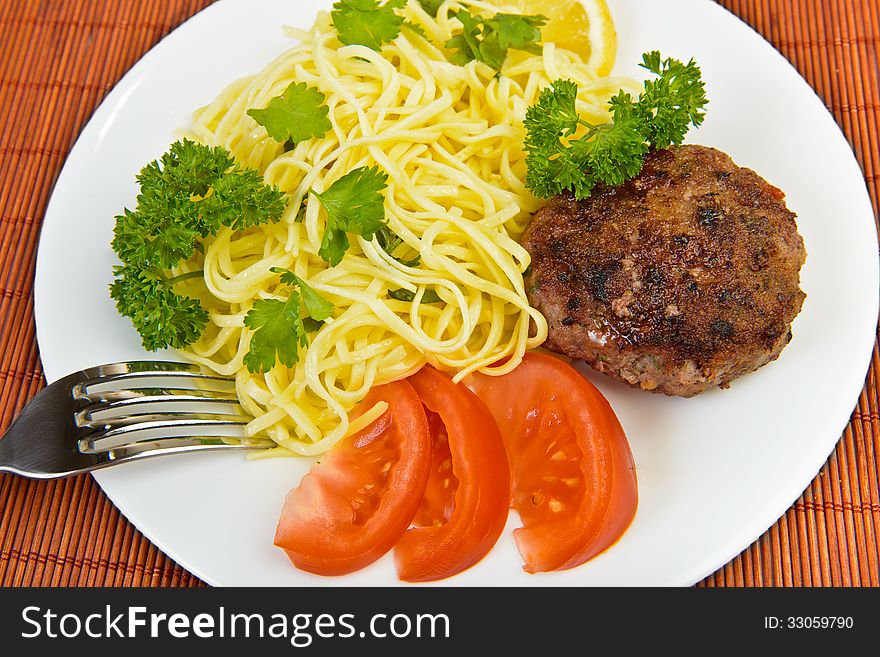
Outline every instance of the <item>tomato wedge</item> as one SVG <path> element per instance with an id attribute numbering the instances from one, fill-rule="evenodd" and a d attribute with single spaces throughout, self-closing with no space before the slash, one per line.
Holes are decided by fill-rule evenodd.
<path id="1" fill-rule="evenodd" d="M 508 460 L 498 427 L 486 406 L 466 386 L 454 384 L 449 377 L 430 367 L 426 367 L 408 379 L 426 408 L 433 442 L 433 467 L 422 505 L 415 517 L 414 526 L 406 532 L 394 549 L 399 578 L 406 581 L 429 581 L 449 577 L 475 564 L 491 550 L 505 526 L 510 505 Z"/>
<path id="2" fill-rule="evenodd" d="M 363 568 L 389 551 L 404 533 L 419 508 L 431 471 L 431 441 L 426 417 L 421 401 L 411 385 L 404 380 L 373 388 L 358 408 L 364 412 L 382 400 L 390 406 L 375 422 L 337 444 L 303 477 L 299 485 L 288 494 L 275 535 L 275 544 L 283 549 L 297 568 L 321 575 L 342 575 Z"/>
<path id="3" fill-rule="evenodd" d="M 469 385 L 486 404 L 500 427 L 510 461 L 512 506 L 519 512 L 524 526 L 514 531 L 514 537 L 528 573 L 571 568 L 583 563 L 612 545 L 626 530 L 634 517 L 638 497 L 634 463 L 623 429 L 607 401 L 595 387 L 568 364 L 545 354 L 529 353 L 515 370 L 503 376 L 474 375 Z"/>

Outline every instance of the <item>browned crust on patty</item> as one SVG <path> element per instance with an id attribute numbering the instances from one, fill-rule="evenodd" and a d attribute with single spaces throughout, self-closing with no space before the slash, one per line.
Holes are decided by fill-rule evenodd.
<path id="1" fill-rule="evenodd" d="M 683 146 L 649 153 L 640 176 L 618 187 L 597 187 L 588 199 L 578 202 L 569 193 L 555 197 L 536 214 L 522 240 L 532 257 L 532 270 L 526 282 L 532 304 L 546 316 L 550 328 L 546 348 L 587 361 L 596 369 L 637 387 L 673 395 L 691 396 L 717 384 L 725 388 L 730 381 L 777 358 L 791 338 L 790 326 L 806 297 L 799 287 L 799 271 L 807 256 L 793 214 L 785 205 L 783 193 L 749 169 L 737 167 L 725 153 L 704 146 Z"/>

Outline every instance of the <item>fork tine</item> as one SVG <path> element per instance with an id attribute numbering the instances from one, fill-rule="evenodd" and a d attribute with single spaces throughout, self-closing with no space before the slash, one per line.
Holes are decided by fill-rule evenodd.
<path id="1" fill-rule="evenodd" d="M 89 401 L 98 401 L 103 397 L 119 392 L 127 393 L 143 389 L 159 391 L 163 394 L 170 391 L 183 390 L 194 390 L 235 395 L 235 383 L 233 379 L 205 373 L 200 367 L 188 364 L 163 362 L 132 362 L 109 365 L 83 370 L 83 379 L 73 386 L 73 395 L 75 399 Z"/>
<path id="2" fill-rule="evenodd" d="M 199 451 L 224 450 L 252 450 L 270 448 L 275 445 L 267 440 L 250 441 L 239 444 L 223 443 L 220 439 L 188 438 L 165 438 L 119 448 L 103 453 L 107 463 L 121 463 L 148 457 Z"/>
<path id="3" fill-rule="evenodd" d="M 174 361 L 124 361 L 87 368 L 81 371 L 81 377 L 86 379 L 103 378 L 124 374 L 151 373 L 163 373 L 167 374 L 182 373 L 204 373 L 205 369 L 197 364 Z"/>
<path id="4" fill-rule="evenodd" d="M 205 397 L 193 395 L 178 394 L 176 395 L 161 395 L 139 396 L 91 404 L 78 411 L 75 415 L 76 426 L 82 428 L 97 428 L 120 421 L 131 425 L 129 418 L 145 415 L 164 415 L 201 414 L 243 417 L 242 409 L 237 399 L 226 397 Z"/>
<path id="5" fill-rule="evenodd" d="M 223 437 L 237 439 L 247 439 L 245 420 L 226 420 L 191 418 L 166 420 L 148 421 L 114 427 L 105 431 L 98 431 L 82 437 L 77 443 L 80 452 L 88 454 L 103 452 L 146 441 L 152 441 L 162 438 L 194 438 Z"/>
<path id="6" fill-rule="evenodd" d="M 237 395 L 230 391 L 202 390 L 170 388 L 132 388 L 117 390 L 90 390 L 87 394 L 80 390 L 76 400 L 93 404 L 100 404 L 146 397 L 159 396 L 169 399 L 179 396 L 193 395 L 197 391 L 199 398 L 224 400 L 234 402 L 238 400 Z"/>

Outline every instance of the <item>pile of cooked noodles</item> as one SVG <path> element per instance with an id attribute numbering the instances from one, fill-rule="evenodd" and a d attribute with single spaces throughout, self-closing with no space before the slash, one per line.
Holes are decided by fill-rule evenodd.
<path id="1" fill-rule="evenodd" d="M 237 232 L 226 227 L 205 242 L 204 260 L 185 263 L 175 274 L 204 266 L 204 281 L 188 281 L 187 294 L 198 297 L 211 316 L 206 332 L 184 355 L 222 374 L 235 375 L 242 404 L 254 418 L 248 431 L 268 435 L 279 445 L 274 454 L 320 454 L 350 431 L 348 413 L 374 385 L 406 377 L 428 362 L 458 379 L 475 370 L 500 375 L 514 368 L 527 350 L 542 344 L 548 330 L 543 316 L 529 305 L 522 280 L 530 258 L 517 241 L 539 203 L 525 187 L 524 116 L 542 89 L 560 77 L 578 83 L 580 116 L 594 123 L 607 120 L 606 103 L 628 81 L 597 76 L 578 55 L 545 42 L 541 55 L 511 50 L 500 74 L 481 62 L 453 65 L 443 45 L 462 26 L 450 14 L 462 6 L 487 16 L 504 7 L 478 2 L 445 2 L 434 19 L 412 0 L 400 13 L 423 28 L 427 38 L 408 28 L 380 51 L 340 44 L 328 13 L 322 11 L 310 30 L 287 29 L 300 42 L 256 75 L 233 83 L 211 104 L 197 111 L 187 135 L 205 144 L 226 147 L 242 165 L 258 169 L 268 182 L 289 193 L 290 202 L 282 221 Z M 257 299 L 286 298 L 289 292 L 271 268 L 289 268 L 336 306 L 332 317 L 315 333 L 294 368 L 279 364 L 265 374 L 252 374 L 242 364 L 252 336 L 243 319 Z M 326 215 L 308 191 L 322 192 L 343 175 L 360 166 L 377 166 L 389 175 L 384 207 L 388 227 L 404 241 L 398 252 L 419 263 L 404 264 L 386 253 L 376 241 L 352 235 L 352 247 L 334 268 L 318 256 Z M 332 128 L 324 137 L 301 142 L 290 149 L 275 141 L 247 113 L 248 109 L 265 107 L 293 82 L 304 82 L 325 94 Z M 391 298 L 387 291 L 403 288 L 415 294 L 412 302 Z M 425 302 L 424 292 L 433 291 L 442 301 Z M 303 199 L 307 201 L 304 217 L 296 218 Z"/>

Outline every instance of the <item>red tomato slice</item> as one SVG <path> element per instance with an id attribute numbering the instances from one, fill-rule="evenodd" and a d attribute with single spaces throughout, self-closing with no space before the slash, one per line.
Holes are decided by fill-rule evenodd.
<path id="1" fill-rule="evenodd" d="M 390 550 L 407 529 L 420 505 L 431 470 L 431 440 L 422 403 L 411 385 L 404 380 L 373 388 L 359 407 L 364 412 L 382 400 L 389 404 L 388 410 L 368 427 L 338 443 L 314 465 L 287 497 L 275 535 L 275 544 L 284 549 L 296 567 L 320 575 L 342 575 L 363 568 Z"/>
<path id="2" fill-rule="evenodd" d="M 406 581 L 430 581 L 452 576 L 475 564 L 491 550 L 504 528 L 510 504 L 508 463 L 504 446 L 497 426 L 486 406 L 466 386 L 454 384 L 449 377 L 430 367 L 426 367 L 409 379 L 427 409 L 433 444 L 433 468 L 422 505 L 414 520 L 414 527 L 407 531 L 394 549 L 399 578 Z"/>
<path id="3" fill-rule="evenodd" d="M 567 569 L 581 564 L 609 547 L 625 532 L 634 517 L 638 497 L 634 463 L 624 432 L 608 402 L 593 385 L 569 365 L 549 355 L 529 353 L 515 370 L 503 376 L 474 375 L 470 385 L 489 408 L 499 426 L 506 445 L 511 469 L 512 505 L 521 515 L 523 527 L 513 532 L 526 572 Z"/>

